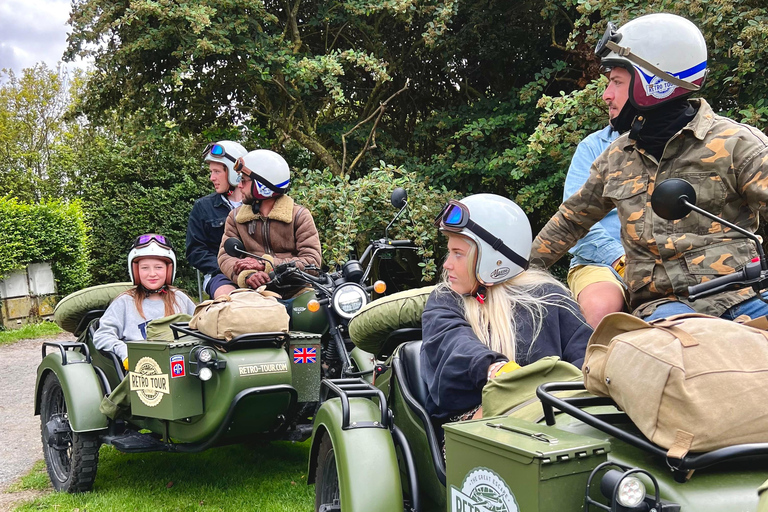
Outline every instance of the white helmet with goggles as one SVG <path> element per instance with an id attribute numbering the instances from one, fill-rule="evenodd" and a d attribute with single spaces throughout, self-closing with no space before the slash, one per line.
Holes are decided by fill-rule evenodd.
<path id="1" fill-rule="evenodd" d="M 287 193 L 290 186 L 290 167 L 283 157 L 273 151 L 264 149 L 259 149 L 250 152 L 238 159 L 234 169 L 252 180 L 251 191 L 254 199 L 261 200 Z"/>
<path id="2" fill-rule="evenodd" d="M 477 258 L 474 277 L 483 285 L 488 286 L 504 282 L 518 275 L 528 268 L 532 239 L 532 232 L 528 218 L 521 208 L 511 200 L 494 194 L 475 194 L 458 201 L 449 201 L 435 220 L 435 224 L 444 232 L 460 234 L 471 239 L 477 247 Z"/>
<path id="3" fill-rule="evenodd" d="M 138 236 L 135 240 L 132 247 L 128 255 L 128 270 L 130 278 L 134 285 L 141 285 L 138 269 L 138 264 L 141 259 L 148 258 L 156 258 L 167 262 L 170 268 L 166 275 L 165 286 L 170 285 L 175 278 L 176 266 L 176 257 L 170 242 L 165 236 L 156 234 L 146 234 Z"/>
<path id="4" fill-rule="evenodd" d="M 683 17 L 666 13 L 658 13 L 639 17 L 627 23 L 617 30 L 615 24 L 609 23 L 606 32 L 598 44 L 595 51 L 604 68 L 623 67 L 630 73 L 629 99 L 632 105 L 639 110 L 649 110 L 672 100 L 685 97 L 701 89 L 707 74 L 707 52 L 706 43 L 700 30 L 691 22 Z"/>
<path id="5" fill-rule="evenodd" d="M 240 144 L 233 141 L 224 140 L 214 143 L 208 144 L 203 154 L 205 163 L 215 162 L 223 164 L 227 170 L 227 179 L 230 187 L 236 187 L 240 180 L 240 176 L 235 169 L 235 164 L 237 159 L 245 155 L 248 151 Z"/>

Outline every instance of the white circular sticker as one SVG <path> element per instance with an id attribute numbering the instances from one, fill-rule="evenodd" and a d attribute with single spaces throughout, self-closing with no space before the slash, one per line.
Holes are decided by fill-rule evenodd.
<path id="1" fill-rule="evenodd" d="M 169 380 L 167 374 L 162 374 L 160 365 L 153 359 L 149 357 L 143 357 L 137 363 L 133 372 L 129 372 L 130 386 L 130 391 L 135 391 L 142 402 L 149 407 L 153 407 L 159 404 L 165 394 L 169 394 Z"/>
<path id="2" fill-rule="evenodd" d="M 504 480 L 493 471 L 487 468 L 474 468 L 463 480 L 461 490 L 451 485 L 451 511 L 456 512 L 470 510 L 475 510 L 485 512 L 520 512 L 514 496 Z"/>

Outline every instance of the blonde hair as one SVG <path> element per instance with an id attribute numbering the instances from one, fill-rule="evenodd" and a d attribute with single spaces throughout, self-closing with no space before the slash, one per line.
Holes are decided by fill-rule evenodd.
<path id="1" fill-rule="evenodd" d="M 465 318 L 480 341 L 492 350 L 502 353 L 512 361 L 516 360 L 518 342 L 516 338 L 517 322 L 515 311 L 519 308 L 525 309 L 533 320 L 533 334 L 529 349 L 529 354 L 541 330 L 548 307 L 554 306 L 567 308 L 578 318 L 577 306 L 570 308 L 562 302 L 560 293 L 535 293 L 541 287 L 554 285 L 567 295 L 571 294 L 564 286 L 546 271 L 531 269 L 523 272 L 512 279 L 487 287 L 483 305 L 478 301 L 475 294 L 461 296 L 460 303 L 463 309 Z M 477 249 L 475 244 L 471 239 L 461 236 L 470 243 L 467 255 L 468 273 L 475 283 L 474 290 L 478 285 L 475 270 Z M 443 271 L 443 277 L 436 289 L 439 293 L 451 291 L 447 276 L 447 271 Z"/>

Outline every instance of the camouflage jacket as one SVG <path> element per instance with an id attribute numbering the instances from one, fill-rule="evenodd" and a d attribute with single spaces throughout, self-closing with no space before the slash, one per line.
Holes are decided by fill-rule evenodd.
<path id="1" fill-rule="evenodd" d="M 676 221 L 663 220 L 652 212 L 650 198 L 656 183 L 674 177 L 686 179 L 695 187 L 698 206 L 752 232 L 758 228 L 759 212 L 765 215 L 768 202 L 768 138 L 757 129 L 714 114 L 705 100 L 689 100 L 699 108 L 695 118 L 668 141 L 660 161 L 637 147 L 627 134 L 621 136 L 593 163 L 588 180 L 579 191 L 566 200 L 534 240 L 531 255 L 532 264 L 548 267 L 566 253 L 592 226 L 616 206 L 621 224 L 621 236 L 627 257 L 625 280 L 629 289 L 631 306 L 639 316 L 650 314 L 659 303 L 687 296 L 687 287 L 739 269 L 757 255 L 753 242 L 732 230 L 695 213 Z M 753 296 L 754 292 L 748 288 L 719 294 L 689 304 L 699 312 L 719 316 L 729 308 Z"/>

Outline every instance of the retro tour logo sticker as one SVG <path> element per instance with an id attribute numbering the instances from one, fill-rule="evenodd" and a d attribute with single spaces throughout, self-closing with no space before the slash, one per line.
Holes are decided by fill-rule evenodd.
<path id="1" fill-rule="evenodd" d="M 175 355 L 170 357 L 171 377 L 172 378 L 184 377 L 186 375 L 185 370 L 185 361 L 183 355 Z"/>
<path id="2" fill-rule="evenodd" d="M 461 489 L 451 485 L 451 512 L 519 512 L 519 507 L 513 494 L 503 479 L 491 469 L 479 467 L 474 469 L 466 475 L 462 483 Z"/>
<path id="3" fill-rule="evenodd" d="M 159 404 L 165 394 L 169 394 L 169 378 L 167 374 L 163 374 L 160 366 L 156 361 L 149 357 L 143 357 L 137 363 L 134 372 L 129 372 L 130 386 L 130 391 L 135 391 L 142 402 L 149 407 L 153 407 Z"/>
<path id="4" fill-rule="evenodd" d="M 238 366 L 239 376 L 246 376 L 270 373 L 283 373 L 288 371 L 288 363 L 280 362 L 278 363 L 264 363 L 241 365 Z"/>

